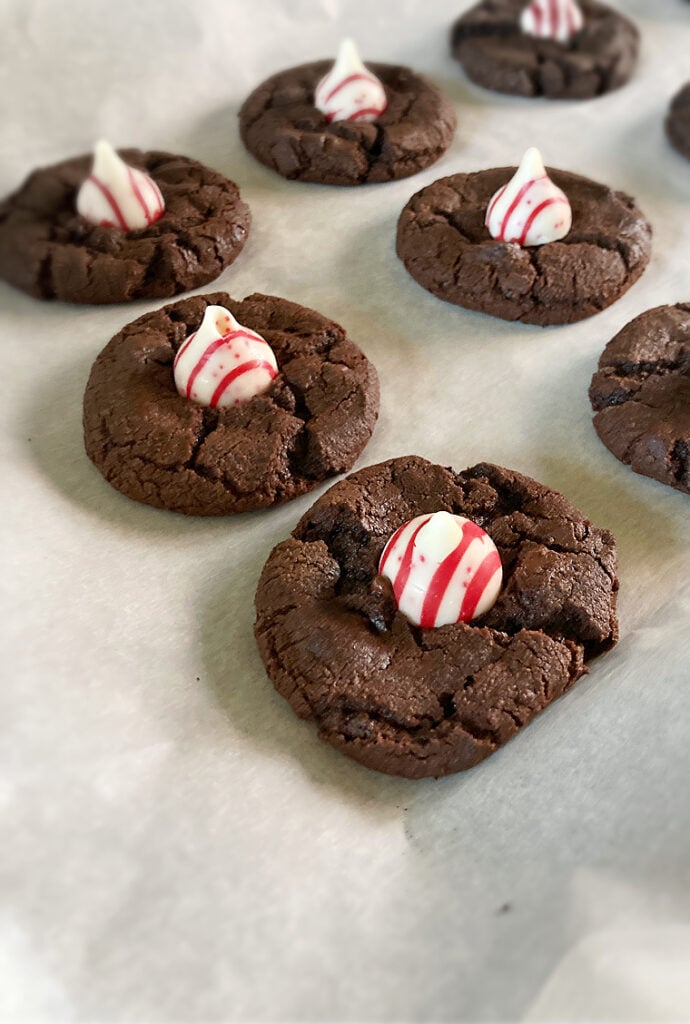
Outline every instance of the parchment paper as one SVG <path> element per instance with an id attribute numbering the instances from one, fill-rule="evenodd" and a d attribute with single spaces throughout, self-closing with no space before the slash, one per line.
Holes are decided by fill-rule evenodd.
<path id="1" fill-rule="evenodd" d="M 690 166 L 665 143 L 661 123 L 668 99 L 690 74 L 690 6 L 680 0 L 628 0 L 645 38 L 639 73 L 626 89 L 592 103 L 526 102 L 468 86 L 447 51 L 447 28 L 468 0 L 293 0 L 117 0 L 3 0 L 0 4 L 0 193 L 15 188 L 32 167 L 88 150 L 96 138 L 193 155 L 238 181 L 254 215 L 251 237 L 241 258 L 213 285 L 240 297 L 257 290 L 290 297 L 340 321 L 376 364 L 382 381 L 382 418 L 360 465 L 411 452 L 460 468 L 483 459 L 514 467 L 561 491 L 619 541 L 621 642 L 573 691 L 481 767 L 450 779 L 412 783 L 367 772 L 320 742 L 273 691 L 254 647 L 252 599 L 259 571 L 272 546 L 287 535 L 316 494 L 267 513 L 215 521 L 188 519 L 137 505 L 109 488 L 82 453 L 81 396 L 91 363 L 113 333 L 156 303 L 98 309 L 43 304 L 0 285 L 2 340 L 2 635 L 0 1008 L 7 1021 L 403 1020 L 408 1021 L 690 1019 L 690 749 L 688 497 L 633 474 L 603 448 L 593 431 L 586 390 L 603 345 L 631 318 L 652 305 L 690 299 Z M 396 218 L 410 195 L 442 174 L 516 162 L 529 144 L 541 146 L 548 163 L 592 176 L 634 194 L 655 228 L 654 256 L 648 272 L 626 297 L 592 320 L 551 330 L 512 325 L 445 305 L 412 282 L 393 253 Z M 235 112 L 249 90 L 276 69 L 332 54 L 345 33 L 356 37 L 365 58 L 411 64 L 440 83 L 456 101 L 460 131 L 444 160 L 411 180 L 351 190 L 288 183 L 254 162 L 239 144 Z"/>

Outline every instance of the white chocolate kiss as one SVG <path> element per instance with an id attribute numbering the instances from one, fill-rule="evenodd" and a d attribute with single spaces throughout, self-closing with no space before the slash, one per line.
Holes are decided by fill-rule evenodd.
<path id="1" fill-rule="evenodd" d="M 101 140 L 95 144 L 93 166 L 90 174 L 78 190 L 76 204 L 77 212 L 92 224 L 116 228 L 125 231 L 142 229 L 154 222 L 163 214 L 165 207 L 159 188 L 149 175 L 126 164 L 107 141 Z"/>
<path id="2" fill-rule="evenodd" d="M 510 181 L 494 194 L 487 209 L 485 223 L 493 238 L 506 242 L 516 242 L 523 246 L 536 246 L 559 240 L 567 236 L 572 224 L 572 211 L 568 199 L 547 175 L 540 152 L 535 148 L 530 148 L 525 153 L 518 169 Z"/>
<path id="3" fill-rule="evenodd" d="M 238 323 L 229 311 L 222 306 L 208 305 L 200 327 L 183 342 L 174 360 L 174 380 L 179 394 L 201 405 L 220 408 L 243 403 L 267 390 L 278 373 L 278 366 L 272 349 L 260 335 Z"/>
<path id="4" fill-rule="evenodd" d="M 472 521 L 444 511 L 416 517 L 399 528 L 388 541 L 379 564 L 379 573 L 391 581 L 399 610 L 414 624 L 426 628 L 470 621 L 486 613 L 496 602 L 502 584 L 502 568 L 499 554 L 489 535 Z"/>
<path id="5" fill-rule="evenodd" d="M 550 38 L 562 43 L 567 43 L 575 33 L 581 30 L 584 24 L 583 13 L 576 0 L 533 0 L 523 10 L 520 17 L 520 27 L 523 33 L 539 38 Z"/>
<path id="6" fill-rule="evenodd" d="M 363 64 L 352 40 L 347 39 L 342 42 L 334 65 L 318 84 L 314 96 L 314 104 L 325 116 L 329 122 L 345 120 L 354 121 L 374 121 L 385 111 L 387 104 L 385 90 L 380 80 Z"/>

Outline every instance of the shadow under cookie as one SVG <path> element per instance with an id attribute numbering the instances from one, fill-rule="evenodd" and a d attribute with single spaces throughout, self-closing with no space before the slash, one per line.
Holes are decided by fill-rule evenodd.
<path id="1" fill-rule="evenodd" d="M 87 454 L 111 485 L 132 499 L 169 510 L 194 515 L 224 515 L 269 507 L 306 493 L 323 480 L 350 468 L 371 436 L 379 408 L 378 378 L 373 366 L 340 326 L 314 311 L 281 298 L 255 294 L 238 303 L 222 292 L 183 300 L 142 317 L 122 329 L 103 350 L 93 366 L 84 397 L 84 437 Z M 174 357 L 185 338 L 198 329 L 208 305 L 223 305 L 245 326 L 259 333 L 274 351 L 279 371 L 269 390 L 242 404 L 218 408 L 202 406 L 177 393 L 173 372 Z"/>
<path id="2" fill-rule="evenodd" d="M 673 97 L 665 120 L 665 130 L 669 140 L 678 153 L 690 161 L 690 82 L 684 85 Z"/>
<path id="3" fill-rule="evenodd" d="M 644 272 L 651 254 L 651 229 L 632 197 L 570 172 L 547 169 L 554 183 L 566 193 L 572 209 L 572 227 L 564 239 L 534 247 L 493 239 L 485 225 L 486 210 L 493 195 L 512 177 L 516 168 L 498 168 L 440 179 L 413 195 L 399 216 L 396 251 L 410 274 L 428 291 L 450 303 L 505 319 L 545 326 L 575 322 L 600 312 L 621 297 Z"/>

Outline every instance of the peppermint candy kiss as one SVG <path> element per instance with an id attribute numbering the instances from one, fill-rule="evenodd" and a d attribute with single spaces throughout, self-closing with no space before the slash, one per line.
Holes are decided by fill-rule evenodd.
<path id="1" fill-rule="evenodd" d="M 511 180 L 494 194 L 487 209 L 485 223 L 492 237 L 503 242 L 515 242 L 522 246 L 541 245 L 564 238 L 570 230 L 572 223 L 572 212 L 568 199 L 547 175 L 540 152 L 535 148 L 530 148 L 525 153 L 517 171 Z"/>
<path id="2" fill-rule="evenodd" d="M 502 580 L 501 560 L 495 545 L 487 533 L 471 520 L 442 511 L 413 518 L 397 530 L 384 548 L 379 565 L 379 573 L 391 581 L 399 610 L 415 625 L 430 628 L 460 622 L 468 622 L 486 613 L 494 604 L 500 591 Z"/>
<path id="3" fill-rule="evenodd" d="M 158 186 L 149 175 L 126 164 L 107 141 L 101 140 L 95 144 L 92 172 L 77 192 L 76 211 L 92 224 L 120 229 L 126 231 L 142 229 L 159 219 L 166 208 Z"/>
<path id="4" fill-rule="evenodd" d="M 221 408 L 246 402 L 267 390 L 279 371 L 274 353 L 266 341 L 255 332 L 239 324 L 228 310 L 221 306 L 208 305 L 199 329 L 184 341 L 177 354 L 173 366 L 175 383 L 179 394 L 202 405 Z"/>
<path id="5" fill-rule="evenodd" d="M 379 79 L 364 66 L 351 39 L 345 39 L 341 45 L 334 66 L 317 85 L 314 97 L 314 104 L 326 117 L 326 121 L 374 121 L 385 111 L 387 104 L 385 90 Z"/>
<path id="6" fill-rule="evenodd" d="M 583 27 L 584 19 L 582 12 L 576 0 L 533 0 L 523 10 L 520 19 L 520 27 L 523 32 L 534 37 L 549 38 L 564 43 L 569 41 L 571 37 Z"/>

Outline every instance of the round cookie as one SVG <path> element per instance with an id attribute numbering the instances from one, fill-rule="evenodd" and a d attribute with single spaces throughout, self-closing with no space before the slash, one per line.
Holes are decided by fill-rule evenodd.
<path id="1" fill-rule="evenodd" d="M 634 24 L 617 11 L 594 0 L 578 0 L 585 20 L 584 27 L 565 44 L 551 39 L 534 37 L 522 32 L 519 23 L 520 14 L 527 5 L 527 0 L 481 0 L 457 20 L 451 29 L 451 46 L 453 54 L 473 82 L 492 90 L 526 97 L 543 96 L 548 98 L 587 99 L 609 92 L 626 84 L 636 67 L 639 47 L 639 32 Z"/>
<path id="2" fill-rule="evenodd" d="M 665 122 L 666 133 L 671 143 L 678 152 L 690 160 L 690 81 L 673 97 Z"/>
<path id="3" fill-rule="evenodd" d="M 239 112 L 241 138 L 248 150 L 262 163 L 288 179 L 344 186 L 389 181 L 415 174 L 438 160 L 451 143 L 456 125 L 456 116 L 450 100 L 427 79 L 404 67 L 378 63 L 366 64 L 384 84 L 388 106 L 375 122 L 330 121 L 313 104 L 315 87 L 332 65 L 332 61 L 319 61 L 286 70 L 272 76 L 251 93 Z"/>
<path id="4" fill-rule="evenodd" d="M 506 742 L 586 671 L 585 662 L 617 642 L 615 541 L 609 532 L 593 527 L 563 496 L 520 474 L 485 463 L 457 473 L 412 455 L 369 467 L 336 484 L 302 517 L 291 538 L 279 544 L 268 558 L 257 589 L 255 635 L 269 678 L 299 716 L 316 721 L 321 737 L 369 768 L 412 778 L 443 775 L 470 768 Z M 386 540 L 404 521 L 439 509 L 470 518 L 489 533 L 503 561 L 504 583 L 496 605 L 481 619 L 433 629 L 414 628 L 397 609 L 389 581 L 376 574 Z"/>
<path id="5" fill-rule="evenodd" d="M 84 397 L 84 433 L 86 453 L 111 485 L 134 500 L 184 514 L 221 515 L 264 508 L 299 496 L 327 478 L 350 468 L 369 440 L 378 414 L 379 394 L 377 372 L 340 326 L 314 311 L 280 298 L 255 293 L 239 302 L 222 292 L 183 300 L 143 316 L 122 329 L 101 352 L 93 366 Z M 241 324 L 261 334 L 274 351 L 280 370 L 269 390 L 244 404 L 220 409 L 203 407 L 177 393 L 173 375 L 173 358 L 185 338 L 199 327 L 207 305 L 223 305 Z"/>
<path id="6" fill-rule="evenodd" d="M 645 270 L 651 254 L 651 228 L 631 197 L 573 173 L 547 169 L 555 184 L 565 192 L 572 208 L 573 222 L 569 234 L 560 241 L 529 247 L 493 240 L 484 223 L 487 207 L 494 193 L 512 177 L 516 168 L 500 168 L 442 178 L 413 195 L 399 216 L 396 251 L 411 275 L 425 288 L 450 303 L 505 319 L 545 326 L 574 322 L 600 312 L 623 295 Z"/>
<path id="7" fill-rule="evenodd" d="M 600 438 L 616 457 L 634 470 L 684 492 L 690 493 L 690 302 L 671 306 L 662 306 L 646 311 L 624 327 L 605 347 L 588 393 L 594 412 L 594 426 Z"/>
<path id="8" fill-rule="evenodd" d="M 144 229 L 127 232 L 91 224 L 76 212 L 76 192 L 89 173 L 92 155 L 85 155 L 34 171 L 17 191 L 0 203 L 0 278 L 38 298 L 90 304 L 115 303 L 143 298 L 165 298 L 202 285 L 216 278 L 238 256 L 247 238 L 251 215 L 235 184 L 217 172 L 192 159 L 160 152 L 129 149 L 118 152 L 127 163 L 150 174 L 159 187 L 167 207 L 162 217 Z"/>

